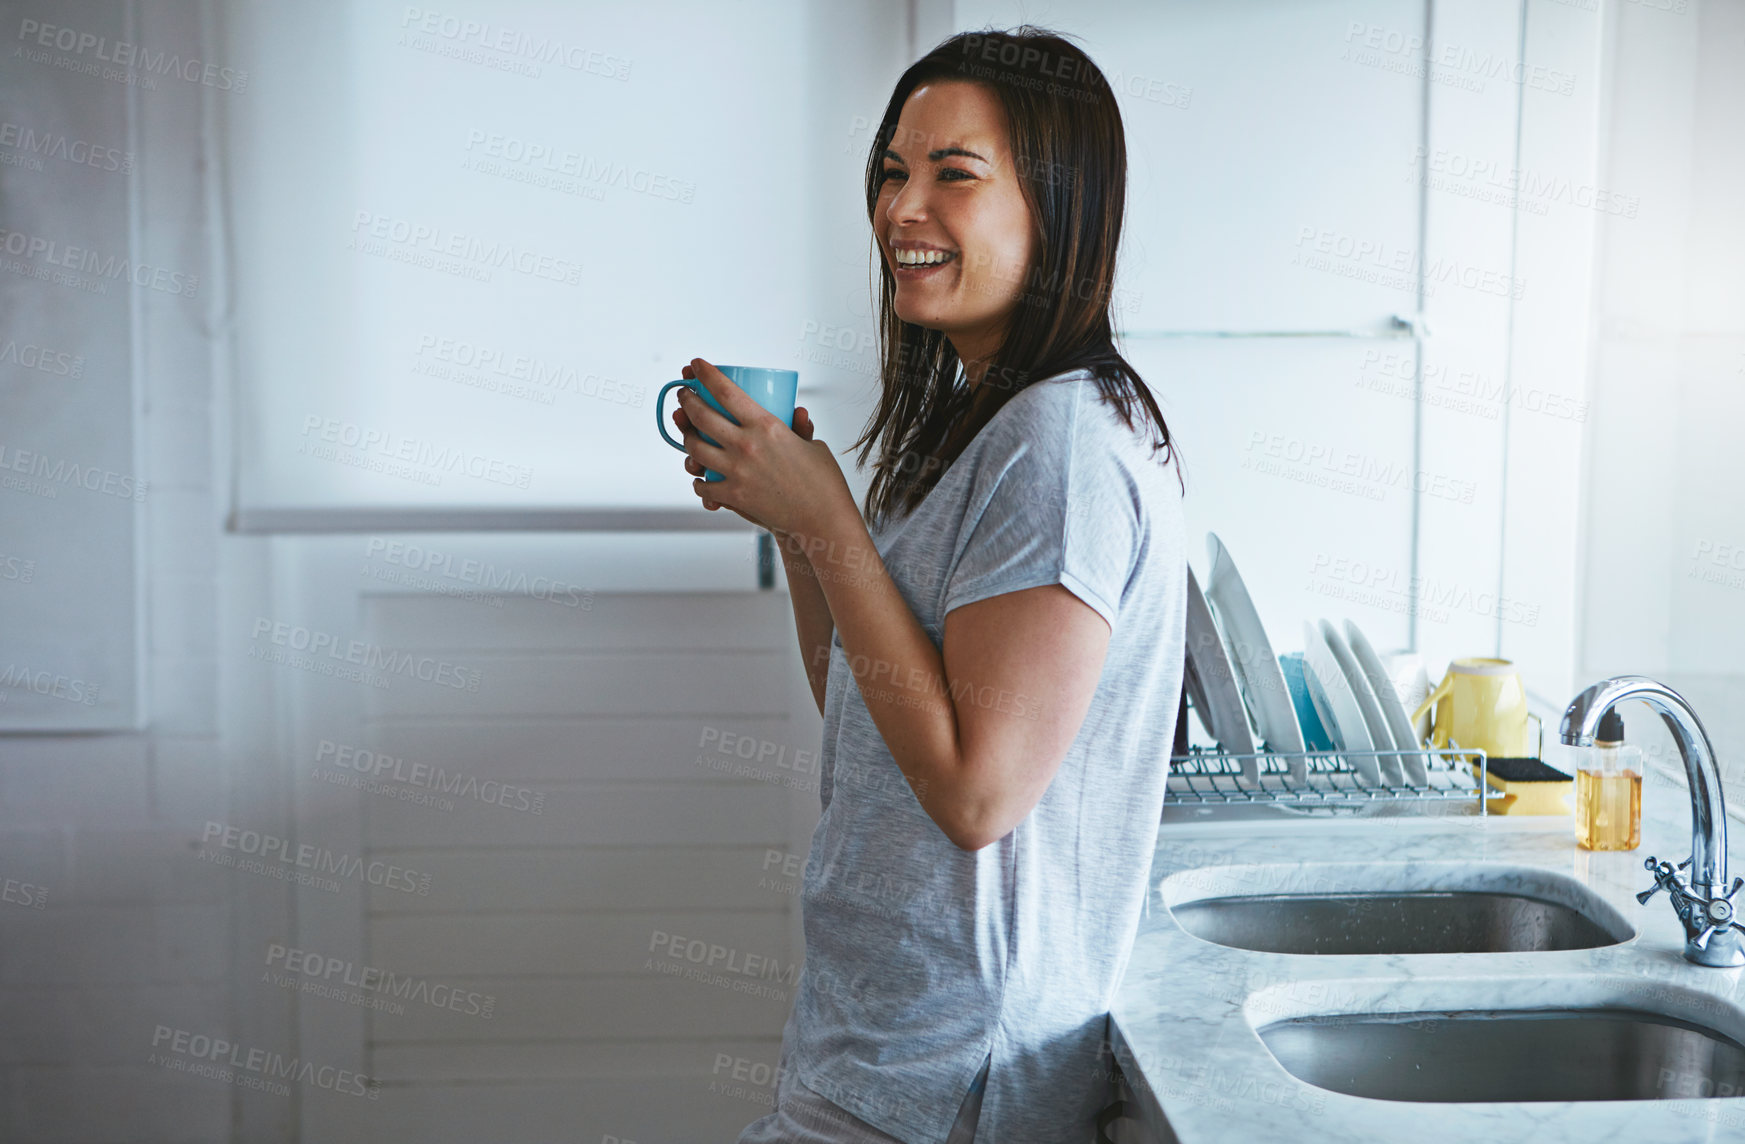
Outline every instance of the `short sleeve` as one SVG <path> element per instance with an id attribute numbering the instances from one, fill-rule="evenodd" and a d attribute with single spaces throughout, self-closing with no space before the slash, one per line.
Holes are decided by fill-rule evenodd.
<path id="1" fill-rule="evenodd" d="M 998 429 L 981 456 L 964 527 L 962 548 L 947 583 L 941 617 L 960 606 L 1004 593 L 1059 583 L 1095 610 L 1114 629 L 1123 593 L 1135 566 L 1142 538 L 1142 519 L 1134 485 L 1109 441 L 1083 423 L 1085 405 L 1099 401 L 1093 386 L 1070 385 L 1017 409 L 1018 399 L 1000 413 L 1021 413 L 1020 417 L 991 420 L 986 430 Z"/>

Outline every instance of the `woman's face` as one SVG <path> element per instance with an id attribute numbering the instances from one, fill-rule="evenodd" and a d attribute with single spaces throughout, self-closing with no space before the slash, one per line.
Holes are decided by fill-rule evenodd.
<path id="1" fill-rule="evenodd" d="M 1037 244 L 1032 217 L 1017 180 L 1005 114 L 996 96 L 978 83 L 939 80 L 916 87 L 903 105 L 895 134 L 882 160 L 883 170 L 874 218 L 878 241 L 896 282 L 894 307 L 901 320 L 945 332 L 965 361 L 990 355 L 998 348 L 1008 318 L 1016 306 Z M 909 268 L 896 257 L 918 251 L 950 253 L 941 265 Z"/>

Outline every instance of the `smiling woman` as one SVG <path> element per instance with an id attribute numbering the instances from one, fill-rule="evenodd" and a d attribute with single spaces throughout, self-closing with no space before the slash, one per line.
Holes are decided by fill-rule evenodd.
<path id="1" fill-rule="evenodd" d="M 717 469 L 725 480 L 694 485 L 699 496 L 765 525 L 781 540 L 802 651 L 825 722 L 820 769 L 822 816 L 812 840 L 802 896 L 806 965 L 785 1030 L 775 1111 L 748 1127 L 739 1141 L 1014 1141 L 1089 1142 L 1115 1090 L 1104 1044 L 1108 1007 L 1134 942 L 1157 834 L 1182 677 L 1186 580 L 1179 477 L 1170 478 L 1170 436 L 1151 393 L 1113 346 L 1109 305 L 1125 190 L 1124 137 L 1112 90 L 1084 52 L 1060 36 L 1030 28 L 953 36 L 911 67 L 898 82 L 869 155 L 867 201 L 881 271 L 882 401 L 859 443 L 883 445 L 862 517 L 830 452 L 798 410 L 792 433 L 702 360 L 692 365 L 738 426 L 681 390 L 688 470 Z M 1154 419 L 1159 439 L 1149 442 L 1131 414 L 1136 399 Z"/>

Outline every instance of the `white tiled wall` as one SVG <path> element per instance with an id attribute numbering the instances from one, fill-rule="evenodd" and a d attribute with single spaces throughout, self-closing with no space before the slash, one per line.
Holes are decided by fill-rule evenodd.
<path id="1" fill-rule="evenodd" d="M 1724 790 L 1736 809 L 1745 790 L 1745 676 L 1739 646 L 1745 634 L 1745 469 L 1737 443 L 1745 407 L 1745 303 L 1745 233 L 1734 178 L 1745 166 L 1745 143 L 1737 128 L 1745 108 L 1745 80 L 1735 63 L 1745 49 L 1745 6 L 1720 0 L 1695 0 L 1687 6 L 1616 5 L 1604 184 L 1634 198 L 1631 211 L 1599 218 L 1592 417 L 1587 428 L 1582 686 L 1611 674 L 1647 674 L 1680 689 L 1703 719 L 1719 756 Z M 1630 741 L 1642 743 L 1677 770 L 1670 737 L 1645 707 L 1629 703 L 1622 709 Z M 1684 798 L 1682 782 L 1668 793 Z"/>
<path id="2" fill-rule="evenodd" d="M 208 817 L 222 817 L 233 790 L 219 726 L 220 498 L 213 479 L 215 402 L 201 322 L 206 302 L 138 289 L 131 297 L 144 369 L 138 381 L 139 473 L 151 483 L 142 511 L 144 669 L 150 728 L 136 733 L 27 735 L 0 738 L 0 877 L 41 887 L 42 909 L 0 902 L 0 1137 L 10 1141 L 221 1141 L 233 1139 L 232 1089 L 221 1083 L 182 1076 L 150 1063 L 154 1030 L 165 1024 L 224 1035 L 236 1019 L 230 967 L 234 914 L 230 881 L 194 856 L 192 845 Z M 204 269 L 196 91 L 171 87 L 137 103 L 137 137 L 126 146 L 162 160 L 140 178 L 141 207 L 160 220 L 133 253 L 138 260 Z M 72 22 L 62 6 L 8 3 L 0 16 L 9 34 L 25 19 Z M 118 5 L 91 6 L 77 15 L 94 26 L 123 28 Z M 87 98 L 121 107 L 126 89 L 90 78 Z M 134 361 L 123 328 L 121 346 L 79 346 L 93 358 Z M 163 15 L 168 34 L 192 34 L 191 10 Z M 60 555 L 98 560 L 69 529 Z M 76 234 L 83 219 L 50 219 Z"/>

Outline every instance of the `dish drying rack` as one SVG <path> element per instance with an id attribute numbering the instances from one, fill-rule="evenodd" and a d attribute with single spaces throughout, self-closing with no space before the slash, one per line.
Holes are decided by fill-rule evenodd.
<path id="1" fill-rule="evenodd" d="M 1397 803 L 1473 801 L 1481 815 L 1488 814 L 1488 800 L 1506 798 L 1505 792 L 1488 785 L 1488 761 L 1482 748 L 1441 748 L 1233 753 L 1193 746 L 1188 754 L 1170 757 L 1167 800 L 1178 805 L 1268 805 L 1297 810 L 1358 809 Z M 1428 781 L 1424 785 L 1385 782 L 1385 766 L 1409 756 L 1422 760 Z M 1371 760 L 1384 775 L 1382 783 L 1368 782 L 1354 760 Z M 1258 761 L 1258 781 L 1248 784 L 1242 780 L 1252 761 Z M 1305 772 L 1300 781 L 1295 771 Z"/>

